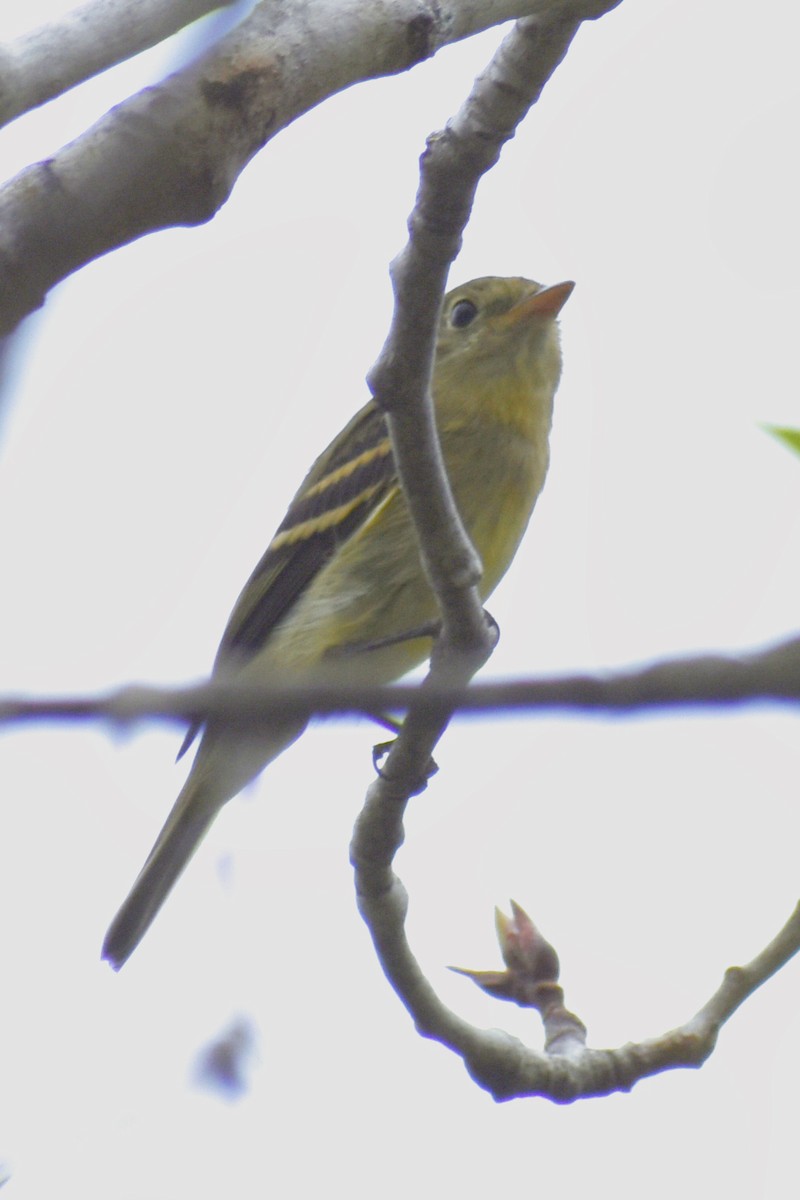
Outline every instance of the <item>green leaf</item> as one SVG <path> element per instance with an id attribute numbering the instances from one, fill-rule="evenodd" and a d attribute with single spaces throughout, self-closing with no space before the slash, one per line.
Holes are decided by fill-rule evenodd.
<path id="1" fill-rule="evenodd" d="M 777 426 L 766 424 L 762 427 L 799 456 L 800 456 L 800 429 L 788 427 Z"/>

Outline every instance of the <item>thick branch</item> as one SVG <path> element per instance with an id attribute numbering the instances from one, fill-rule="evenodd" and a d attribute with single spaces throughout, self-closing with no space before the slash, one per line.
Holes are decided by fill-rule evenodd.
<path id="1" fill-rule="evenodd" d="M 65 14 L 55 21 L 25 34 L 0 48 L 0 127 L 105 70 L 159 43 L 192 22 L 212 11 L 230 4 L 233 0 L 140 0 L 134 6 L 127 0 L 92 0 L 86 4 Z"/>
<path id="2" fill-rule="evenodd" d="M 0 191 L 0 334 L 7 332 L 41 303 L 52 286 L 96 257 L 157 229 L 207 221 L 225 201 L 244 166 L 269 139 L 312 106 L 355 82 L 405 70 L 448 44 L 515 16 L 541 11 L 551 21 L 599 15 L 619 0 L 488 0 L 452 0 L 428 4 L 415 0 L 340 0 L 323 6 L 312 0 L 289 0 L 279 5 L 262 0 L 252 13 L 200 60 L 120 105 L 49 160 L 26 169 Z"/>

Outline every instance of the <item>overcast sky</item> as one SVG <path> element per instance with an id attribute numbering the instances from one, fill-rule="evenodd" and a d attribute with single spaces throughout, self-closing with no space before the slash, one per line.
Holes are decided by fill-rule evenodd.
<path id="1" fill-rule="evenodd" d="M 371 772 L 369 724 L 325 722 L 310 732 L 223 814 L 139 950 L 118 977 L 98 960 L 104 930 L 144 859 L 184 777 L 177 730 L 30 729 L 3 735 L 0 751 L 3 1020 L 0 1024 L 0 1160 L 11 1173 L 9 1198 L 302 1198 L 346 1190 L 350 1198 L 609 1193 L 622 1200 L 724 1195 L 731 1200 L 795 1197 L 800 972 L 794 962 L 729 1023 L 708 1066 L 643 1082 L 631 1094 L 561 1108 L 533 1099 L 496 1107 L 445 1049 L 420 1039 L 378 969 L 354 903 L 346 845 Z M 787 4 L 683 0 L 625 0 L 611 15 L 586 26 L 498 166 L 482 183 L 452 283 L 489 273 L 577 282 L 562 317 L 565 370 L 556 405 L 550 477 L 517 562 L 489 605 L 503 632 L 489 674 L 515 676 L 617 666 L 684 652 L 752 647 L 797 631 L 800 593 L 800 462 L 760 429 L 764 421 L 800 425 L 796 361 L 799 296 L 796 16 Z M 184 682 L 207 673 L 229 610 L 311 460 L 367 396 L 363 380 L 384 339 L 392 303 L 386 267 L 403 243 L 425 137 L 455 111 L 503 35 L 499 29 L 448 50 L 406 75 L 351 89 L 296 122 L 254 159 L 210 225 L 159 233 L 91 265 L 57 289 L 29 328 L 0 442 L 0 554 L 4 567 L 0 653 L 3 692 L 85 692 L 133 680 Z M 438 747 L 438 776 L 411 808 L 398 870 L 411 892 L 411 943 L 446 1002 L 481 1026 L 502 1026 L 539 1046 L 536 1021 L 481 995 L 445 966 L 497 966 L 492 907 L 517 899 L 558 948 L 568 1006 L 580 1014 L 596 1047 L 656 1035 L 688 1018 L 716 988 L 727 965 L 751 958 L 784 923 L 797 899 L 797 716 L 767 708 L 747 713 L 643 719 L 457 721 Z M 53 151 L 176 59 L 162 47 L 0 130 L 2 177 Z M 240 1018 L 258 1032 L 249 1093 L 236 1104 L 190 1084 L 197 1050 Z M 0 13 L 2 37 L 64 6 L 43 0 Z"/>

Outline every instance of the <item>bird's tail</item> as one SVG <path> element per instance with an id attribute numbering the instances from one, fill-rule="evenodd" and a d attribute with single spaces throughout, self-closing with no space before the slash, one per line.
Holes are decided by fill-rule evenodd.
<path id="1" fill-rule="evenodd" d="M 217 815 L 220 806 L 200 803 L 190 775 L 131 890 L 110 925 L 103 944 L 102 956 L 116 971 L 122 967 L 141 940 Z"/>
<path id="2" fill-rule="evenodd" d="M 102 957 L 118 971 L 140 942 L 178 879 L 224 804 L 235 795 L 303 731 L 305 720 L 277 725 L 266 740 L 263 732 L 256 737 L 240 736 L 233 738 L 207 731 L 202 740 L 190 773 L 137 879 L 110 926 L 103 944 Z"/>

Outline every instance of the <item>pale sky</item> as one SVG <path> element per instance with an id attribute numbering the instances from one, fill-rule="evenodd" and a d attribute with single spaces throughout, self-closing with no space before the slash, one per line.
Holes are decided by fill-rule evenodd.
<path id="1" fill-rule="evenodd" d="M 646 1080 L 629 1095 L 559 1107 L 537 1099 L 495 1106 L 447 1051 L 420 1038 L 380 972 L 355 906 L 346 846 L 371 773 L 369 724 L 328 722 L 311 731 L 223 814 L 139 949 L 117 977 L 98 958 L 104 930 L 144 859 L 185 775 L 178 730 L 30 729 L 4 734 L 0 750 L 4 869 L 0 876 L 4 1018 L 0 1026 L 0 1155 L 14 1200 L 68 1194 L 88 1200 L 350 1196 L 614 1195 L 619 1200 L 725 1195 L 730 1200 L 795 1198 L 800 973 L 795 962 L 754 996 L 727 1026 L 707 1067 Z M 489 273 L 577 282 L 562 317 L 565 370 L 556 405 L 550 477 L 517 562 L 489 605 L 503 633 L 489 673 L 516 676 L 618 666 L 677 653 L 758 646 L 797 630 L 800 593 L 800 462 L 761 430 L 762 421 L 800 425 L 796 360 L 799 290 L 796 17 L 787 4 L 625 0 L 615 12 L 585 27 L 499 165 L 483 182 L 452 283 Z M 380 348 L 391 314 L 387 264 L 403 244 L 424 139 L 454 112 L 503 35 L 490 31 L 401 76 L 350 89 L 300 120 L 258 155 L 210 225 L 156 234 L 90 266 L 58 288 L 31 327 L 0 441 L 0 552 L 5 569 L 0 644 L 3 692 L 89 692 L 132 680 L 184 683 L 207 672 L 229 610 L 311 460 L 367 396 L 363 379 Z M 436 752 L 441 772 L 411 808 L 397 869 L 411 893 L 411 943 L 446 1002 L 480 1026 L 501 1026 L 539 1046 L 537 1021 L 483 996 L 445 966 L 499 966 L 492 911 L 515 897 L 558 948 L 566 997 L 598 1047 L 656 1035 L 690 1017 L 718 985 L 726 965 L 750 959 L 776 932 L 796 904 L 798 717 L 767 708 L 733 716 L 457 721 Z M 2 177 L 51 152 L 175 60 L 159 49 L 0 131 Z M 242 1016 L 259 1031 L 250 1092 L 235 1105 L 189 1085 L 197 1050 Z M 0 37 L 24 27 L 19 10 L 0 14 Z M 67 4 L 28 3 L 24 25 Z"/>

